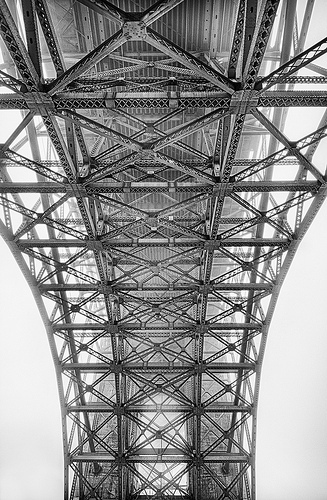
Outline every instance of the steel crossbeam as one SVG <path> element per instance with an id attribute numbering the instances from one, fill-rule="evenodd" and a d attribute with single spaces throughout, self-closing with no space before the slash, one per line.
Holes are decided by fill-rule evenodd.
<path id="1" fill-rule="evenodd" d="M 116 408 L 112 408 L 107 405 L 103 404 L 88 404 L 83 406 L 81 405 L 76 405 L 67 407 L 67 411 L 77 413 L 86 411 L 92 413 L 96 412 L 107 413 L 114 412 Z M 213 413 L 218 411 L 223 413 L 238 412 L 251 412 L 252 409 L 251 406 L 239 405 L 238 406 L 232 405 L 213 405 L 205 408 L 204 411 L 208 413 Z M 181 406 L 165 405 L 164 410 L 165 412 L 172 413 L 178 412 L 183 413 L 194 413 L 197 409 L 192 409 L 188 406 Z M 123 411 L 129 413 L 138 413 L 143 410 L 141 406 L 125 406 Z M 146 410 L 154 413 L 158 411 L 158 405 L 147 405 Z"/>
<path id="2" fill-rule="evenodd" d="M 162 108 L 170 110 L 171 100 L 168 92 L 147 92 L 143 95 L 132 92 L 116 92 L 108 94 L 104 92 L 80 93 L 73 91 L 59 93 L 53 97 L 47 95 L 48 102 L 58 111 L 63 111 L 69 109 L 122 109 L 137 108 L 146 109 L 150 108 L 157 109 Z M 281 90 L 279 91 L 264 91 L 257 96 L 257 106 L 262 107 L 322 107 L 326 106 L 326 91 L 318 90 L 295 91 Z M 197 91 L 195 96 L 190 92 L 181 91 L 175 101 L 176 106 L 183 110 L 187 108 L 220 108 L 225 111 L 235 112 L 235 107 L 226 93 Z M 29 109 L 35 107 L 35 100 L 32 93 L 22 94 L 0 94 L 0 109 Z M 38 93 L 37 96 L 41 96 L 45 93 Z M 7 84 L 14 88 L 8 80 Z"/>
<path id="3" fill-rule="evenodd" d="M 155 240 L 147 239 L 141 239 L 136 243 L 141 246 L 149 245 L 155 247 L 174 245 L 183 247 L 210 248 L 228 247 L 269 246 L 275 246 L 284 247 L 288 244 L 290 240 L 279 238 L 261 238 L 257 240 L 253 238 L 230 238 L 222 240 L 208 240 L 204 241 L 186 238 L 170 242 L 168 238 L 164 238 Z M 72 239 L 68 238 L 44 239 L 40 238 L 32 240 L 19 240 L 18 243 L 22 248 L 37 247 L 60 247 L 64 248 L 69 247 L 86 247 L 92 249 L 105 249 L 111 246 L 133 248 L 133 239 L 119 240 L 111 240 L 106 238 L 104 241 L 94 240 L 89 240 L 86 238 L 81 237 L 78 239 Z"/>
<path id="4" fill-rule="evenodd" d="M 221 283 L 214 285 L 209 285 L 208 290 L 212 291 L 215 290 L 230 290 L 234 291 L 243 290 L 254 290 L 252 289 L 260 290 L 271 289 L 271 285 L 264 283 L 250 283 L 246 284 L 240 283 L 229 283 L 225 284 Z M 39 286 L 41 291 L 53 290 L 54 291 L 59 291 L 64 289 L 68 291 L 70 290 L 91 291 L 97 291 L 100 287 L 90 284 L 78 283 L 76 284 L 66 284 L 62 285 L 58 284 L 49 284 L 51 285 L 44 284 Z M 139 290 L 157 291 L 168 291 L 185 290 L 189 291 L 196 290 L 201 290 L 202 285 L 179 285 L 171 286 L 167 287 L 160 286 L 154 287 L 148 287 L 144 286 Z M 108 285 L 108 289 L 119 291 L 123 291 L 138 290 L 137 286 L 129 285 L 115 285 L 114 283 Z"/>
<path id="5" fill-rule="evenodd" d="M 294 22 L 294 9 L 286 9 L 286 1 L 264 0 L 257 9 L 257 2 L 159 0 L 138 11 L 132 1 L 81 0 L 71 3 L 69 45 L 66 40 L 58 9 L 54 0 L 27 0 L 21 14 L 4 0 L 0 0 L 0 30 L 4 46 L 0 82 L 10 93 L 0 93 L 0 109 L 21 110 L 21 119 L 0 147 L 0 231 L 8 243 L 30 285 L 44 321 L 54 359 L 62 411 L 65 464 L 63 500 L 123 499 L 255 500 L 255 457 L 258 390 L 266 337 L 279 291 L 297 247 L 327 193 L 326 175 L 315 162 L 315 153 L 326 134 L 326 117 L 305 137 L 289 140 L 281 125 L 289 107 L 327 107 L 327 90 L 315 90 L 313 85 L 326 83 L 326 76 L 297 75 L 298 68 L 312 69 L 314 60 L 326 53 L 326 38 L 305 49 L 306 18 L 293 57 L 289 48 Z M 283 43 L 270 41 L 279 3 L 284 10 L 278 23 L 284 34 Z M 28 141 L 32 154 L 24 156 L 20 150 Z M 298 83 L 310 85 L 310 90 L 293 89 Z"/>
<path id="6" fill-rule="evenodd" d="M 110 194 L 117 193 L 141 193 L 145 194 L 156 193 L 180 193 L 184 192 L 189 193 L 205 193 L 212 194 L 214 188 L 213 184 L 188 183 L 172 184 L 168 182 L 156 183 L 140 183 L 136 182 L 118 183 L 111 183 L 107 182 L 100 185 L 97 183 L 90 183 L 85 186 L 84 190 L 85 194 L 91 196 L 97 194 L 106 193 Z M 229 192 L 294 192 L 315 192 L 319 190 L 320 183 L 316 181 L 300 181 L 280 181 L 236 182 L 231 184 Z M 73 197 L 73 192 L 70 187 L 65 182 L 65 177 L 57 174 L 59 182 L 2 182 L 0 185 L 0 193 L 37 193 L 41 192 L 48 193 L 71 193 Z M 24 162 L 25 165 L 31 164 L 36 172 L 45 177 L 56 177 L 55 173 L 45 165 L 37 164 L 35 165 L 31 162 Z M 4 165 L 12 166 L 12 163 L 0 159 Z"/>

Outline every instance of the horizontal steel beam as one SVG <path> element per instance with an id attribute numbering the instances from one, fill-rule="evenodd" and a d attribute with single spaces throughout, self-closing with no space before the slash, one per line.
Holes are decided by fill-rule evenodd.
<path id="1" fill-rule="evenodd" d="M 193 323 L 185 323 L 182 325 L 175 325 L 171 328 L 167 327 L 148 327 L 139 323 L 102 324 L 98 323 L 61 323 L 53 324 L 52 327 L 54 331 L 66 330 L 69 331 L 74 330 L 79 331 L 83 331 L 87 330 L 92 331 L 104 331 L 111 333 L 127 332 L 131 330 L 142 333 L 154 333 L 158 332 L 167 333 L 172 333 L 181 331 L 205 333 L 216 330 L 249 330 L 247 329 L 259 330 L 263 327 L 263 323 L 237 323 L 233 322 L 227 323 L 208 323 L 200 325 Z"/>
<path id="2" fill-rule="evenodd" d="M 202 365 L 190 364 L 177 365 L 179 364 L 168 365 L 163 363 L 151 364 L 142 364 L 122 362 L 118 364 L 110 363 L 94 363 L 82 362 L 72 363 L 63 363 L 60 368 L 64 371 L 78 370 L 82 372 L 101 373 L 105 373 L 109 372 L 116 373 L 155 373 L 184 373 L 188 372 L 197 374 L 200 373 L 231 372 L 236 372 L 239 370 L 255 370 L 255 364 L 251 363 L 238 362 L 228 363 L 230 362 L 203 364 Z"/>
<path id="3" fill-rule="evenodd" d="M 127 109 L 132 108 L 171 109 L 172 101 L 168 92 L 115 92 L 110 95 L 106 92 L 88 93 L 69 93 L 59 94 L 51 98 L 47 93 L 35 93 L 31 92 L 25 95 L 5 94 L 0 94 L 0 109 L 40 109 L 45 105 L 53 107 L 55 111 L 61 111 L 69 109 Z M 254 93 L 253 107 L 325 107 L 327 103 L 327 91 L 268 91 L 260 93 Z M 191 108 L 217 108 L 234 111 L 242 102 L 242 97 L 234 101 L 225 93 L 209 92 L 198 92 L 195 97 L 192 92 L 181 92 L 178 98 L 174 100 L 174 106 L 182 109 Z"/>
<path id="4" fill-rule="evenodd" d="M 229 238 L 225 240 L 210 240 L 202 241 L 197 239 L 179 238 L 153 238 L 149 239 L 143 238 L 136 241 L 129 239 L 107 239 L 103 241 L 97 240 L 75 239 L 53 239 L 44 239 L 26 240 L 20 239 L 16 242 L 20 248 L 76 248 L 85 247 L 91 250 L 100 250 L 115 247 L 120 247 L 133 248 L 134 246 L 145 247 L 192 247 L 210 249 L 218 249 L 221 247 L 271 247 L 271 246 L 286 247 L 290 244 L 290 240 L 277 238 Z"/>
<path id="5" fill-rule="evenodd" d="M 242 454 L 232 453 L 211 453 L 204 458 L 197 459 L 180 453 L 175 455 L 171 455 L 166 452 L 170 449 L 169 448 L 162 449 L 162 453 L 154 453 L 150 455 L 146 454 L 147 453 L 142 454 L 142 449 L 138 455 L 132 455 L 118 459 L 114 456 L 106 453 L 85 453 L 78 455 L 71 455 L 69 458 L 70 462 L 87 462 L 110 463 L 115 463 L 123 465 L 129 463 L 141 463 L 145 462 L 156 463 L 160 462 L 173 463 L 173 462 L 186 463 L 190 462 L 192 463 L 199 462 L 199 465 L 207 463 L 227 463 L 225 462 L 239 463 L 250 462 L 250 456 Z"/>
<path id="6" fill-rule="evenodd" d="M 69 413 L 77 413 L 81 412 L 98 413 L 130 414 L 137 413 L 188 413 L 192 414 L 221 413 L 252 413 L 252 407 L 248 405 L 216 404 L 208 406 L 202 406 L 199 408 L 193 406 L 177 405 L 167 405 L 163 404 L 153 405 L 125 405 L 121 407 L 111 407 L 111 406 L 99 403 L 88 403 L 90 404 L 83 405 L 67 406 L 65 410 Z"/>
<path id="7" fill-rule="evenodd" d="M 200 284 L 195 284 L 191 282 L 187 284 L 180 284 L 176 283 L 168 286 L 134 284 L 136 283 L 116 284 L 114 282 L 107 285 L 86 283 L 72 283 L 58 284 L 54 283 L 38 285 L 40 292 L 53 291 L 97 291 L 100 293 L 112 293 L 122 291 L 138 291 L 142 292 L 155 291 L 169 292 L 174 291 L 196 291 L 199 293 L 210 293 L 216 290 L 227 291 L 271 290 L 273 285 L 269 283 L 234 283 L 216 283 L 204 286 Z"/>
<path id="8" fill-rule="evenodd" d="M 168 79 L 163 76 L 159 77 L 147 76 L 142 77 L 134 75 L 125 75 L 132 69 L 138 69 L 141 65 L 143 70 L 146 66 L 146 63 L 141 64 L 118 68 L 106 71 L 106 77 L 82 77 L 75 80 L 74 84 L 74 88 L 68 87 L 72 92 L 90 92 L 95 93 L 97 91 L 116 87 L 119 92 L 123 86 L 128 91 L 130 86 L 137 86 L 139 91 L 145 91 L 153 92 L 153 86 L 159 84 L 162 90 L 171 88 L 172 80 Z M 203 85 L 208 85 L 205 79 L 189 74 L 176 75 L 172 81 L 179 87 L 180 92 L 188 91 L 187 86 L 191 85 L 194 92 L 203 92 Z M 284 83 L 295 84 L 327 84 L 327 76 L 311 76 L 307 75 L 297 76 L 292 75 L 285 78 Z M 173 66 L 165 66 L 166 69 L 177 70 L 179 69 Z M 159 68 L 159 63 L 154 62 L 153 67 Z M 210 91 L 218 91 L 212 85 Z M 256 82 L 260 83 L 262 77 L 258 77 Z M 119 71 L 122 73 L 120 77 L 116 77 Z M 277 77 L 273 79 L 277 84 Z M 267 50 L 266 55 L 270 52 Z"/>
<path id="9" fill-rule="evenodd" d="M 190 183 L 184 182 L 175 182 L 124 182 L 108 183 L 104 182 L 98 183 L 92 183 L 85 186 L 82 183 L 77 186 L 80 192 L 85 191 L 85 195 L 120 193 L 154 193 L 158 192 L 177 193 L 183 192 L 196 193 L 206 192 L 209 196 L 213 193 L 216 186 L 211 184 Z M 240 192 L 294 192 L 298 191 L 305 192 L 314 192 L 319 189 L 320 183 L 316 181 L 247 181 L 231 183 L 227 189 L 227 193 Z M 72 197 L 75 196 L 70 185 L 53 182 L 5 182 L 0 183 L 0 193 L 71 193 Z M 219 178 L 217 178 L 217 186 L 219 186 Z"/>
<path id="10" fill-rule="evenodd" d="M 53 99 L 54 107 L 58 110 L 70 108 L 82 109 L 105 108 L 117 109 L 128 108 L 171 108 L 172 99 L 169 92 L 113 92 L 111 95 L 105 92 L 98 92 L 96 93 L 71 93 L 59 94 Z M 326 106 L 327 97 L 326 91 L 268 91 L 260 94 L 253 92 L 254 99 L 256 99 L 255 106 L 264 107 L 283 107 L 304 106 L 317 107 Z M 233 110 L 235 105 L 228 94 L 221 92 L 200 92 L 195 95 L 191 92 L 180 92 L 179 97 L 175 99 L 174 106 L 183 108 L 196 107 L 207 107 L 218 108 L 226 110 Z"/>

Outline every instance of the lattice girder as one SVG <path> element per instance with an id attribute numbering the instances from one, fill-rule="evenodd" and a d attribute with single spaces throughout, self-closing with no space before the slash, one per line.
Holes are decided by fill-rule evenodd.
<path id="1" fill-rule="evenodd" d="M 31 287 L 45 323 L 55 364 L 62 410 L 65 465 L 65 500 L 124 499 L 255 500 L 255 455 L 258 390 L 266 337 L 279 290 L 299 243 L 326 195 L 326 178 L 313 154 L 327 134 L 325 119 L 306 135 L 290 141 L 270 110 L 297 107 L 326 107 L 327 91 L 293 89 L 296 84 L 326 84 L 326 77 L 297 75 L 297 68 L 305 68 L 326 52 L 326 38 L 279 64 L 269 36 L 274 32 L 279 0 L 264 0 L 257 11 L 251 2 L 172 0 L 154 3 L 145 0 L 143 12 L 133 12 L 134 3 L 126 0 L 113 3 L 89 0 L 65 3 L 70 6 L 69 45 L 65 31 L 55 33 L 59 15 L 53 0 L 30 0 L 33 19 L 29 22 L 0 0 L 0 29 L 5 47 L 3 58 L 14 63 L 0 71 L 0 109 L 21 111 L 15 132 L 0 146 L 0 176 L 1 234 L 8 242 Z M 40 49 L 25 41 L 38 16 L 43 35 Z M 234 21 L 235 29 L 218 39 L 227 18 Z M 189 9 L 193 14 L 187 25 L 191 36 L 184 37 Z M 221 20 L 212 13 L 226 12 Z M 31 152 L 23 148 L 31 140 Z"/>

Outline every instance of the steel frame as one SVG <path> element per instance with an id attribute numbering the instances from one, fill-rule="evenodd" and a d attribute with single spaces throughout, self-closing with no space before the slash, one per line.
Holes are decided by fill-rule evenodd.
<path id="1" fill-rule="evenodd" d="M 22 121 L 0 149 L 0 231 L 15 256 L 33 292 L 46 329 L 55 366 L 62 413 L 64 458 L 64 500 L 125 499 L 254 500 L 256 427 L 259 383 L 268 330 L 281 286 L 299 244 L 326 196 L 326 175 L 314 164 L 314 152 L 327 133 L 326 113 L 313 132 L 292 142 L 281 130 L 288 107 L 327 107 L 327 91 L 314 89 L 314 84 L 327 84 L 326 76 L 297 75 L 298 69 L 316 67 L 312 62 L 327 52 L 326 38 L 305 49 L 305 37 L 311 12 L 309 3 L 299 39 L 291 6 L 282 17 L 283 42 L 276 48 L 278 59 L 270 59 L 270 39 L 278 8 L 286 9 L 287 2 L 276 0 L 213 1 L 173 0 L 146 1 L 143 12 L 133 12 L 132 1 L 66 0 L 77 29 L 70 36 L 86 36 L 78 23 L 82 12 L 91 35 L 86 54 L 77 51 L 73 65 L 56 28 L 56 9 L 53 0 L 26 0 L 14 6 L 0 0 L 0 31 L 3 43 L 0 85 L 11 92 L 0 94 L 0 109 L 19 110 Z M 233 34 L 223 33 L 220 50 L 227 44 L 229 51 L 225 62 L 211 56 L 222 25 L 214 21 L 213 12 L 225 12 L 229 22 L 234 21 Z M 191 50 L 192 40 L 180 41 L 178 30 L 185 34 L 185 18 L 192 9 L 194 43 L 203 44 Z M 211 41 L 198 42 L 197 31 L 205 26 Z M 250 157 L 245 138 L 249 136 L 257 158 Z M 312 89 L 301 91 L 293 86 L 310 83 Z M 267 72 L 267 60 L 273 60 L 276 67 Z M 290 35 L 294 32 L 294 51 L 290 50 Z M 29 143 L 30 153 L 19 151 Z"/>

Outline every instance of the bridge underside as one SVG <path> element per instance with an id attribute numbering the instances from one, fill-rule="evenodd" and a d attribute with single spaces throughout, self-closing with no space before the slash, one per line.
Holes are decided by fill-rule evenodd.
<path id="1" fill-rule="evenodd" d="M 267 332 L 281 285 L 300 241 L 326 195 L 325 173 L 315 156 L 327 134 L 326 94 L 327 71 L 314 61 L 327 52 L 327 38 L 308 43 L 307 36 L 313 2 L 308 2 L 300 29 L 296 20 L 296 1 L 256 0 L 145 0 L 137 3 L 131 0 L 24 0 L 15 2 L 0 0 L 1 63 L 0 76 L 0 110 L 16 121 L 16 127 L 0 148 L 0 181 L 1 231 L 29 282 L 45 324 L 56 369 L 62 412 L 65 465 L 65 500 L 124 499 L 255 500 L 254 464 L 258 387 Z M 292 107 L 305 107 L 306 117 L 312 108 L 323 108 L 308 132 L 290 140 L 283 130 Z"/>

